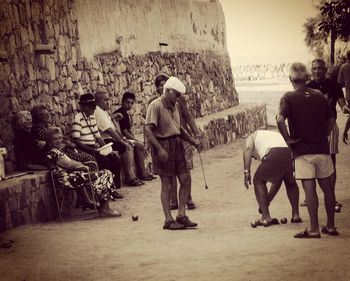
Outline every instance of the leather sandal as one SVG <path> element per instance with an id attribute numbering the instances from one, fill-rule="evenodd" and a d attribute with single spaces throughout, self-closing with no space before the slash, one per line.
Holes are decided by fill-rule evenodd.
<path id="1" fill-rule="evenodd" d="M 294 234 L 294 238 L 304 238 L 308 239 L 312 238 L 310 239 L 315 238 L 321 238 L 321 235 L 319 234 L 310 234 L 306 228 L 305 230 L 301 232 L 296 234 L 295 236 Z"/>
<path id="2" fill-rule="evenodd" d="M 324 234 L 332 236 L 338 236 L 339 234 L 339 233 L 336 229 L 336 228 L 332 230 L 327 229 L 327 227 L 325 226 L 321 228 L 321 232 Z"/>
<path id="3" fill-rule="evenodd" d="M 144 183 L 137 178 L 135 178 L 131 180 L 126 182 L 126 185 L 131 186 L 140 186 L 144 184 Z"/>
<path id="4" fill-rule="evenodd" d="M 182 230 L 186 228 L 186 226 L 178 223 L 178 222 L 174 220 L 172 221 L 168 221 L 164 223 L 163 229 L 170 230 Z"/>

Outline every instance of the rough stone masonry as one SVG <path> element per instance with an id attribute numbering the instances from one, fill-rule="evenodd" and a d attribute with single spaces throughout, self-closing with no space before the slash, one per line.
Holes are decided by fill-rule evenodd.
<path id="1" fill-rule="evenodd" d="M 5 58 L 0 61 L 0 127 L 2 144 L 7 147 L 9 153 L 5 163 L 7 172 L 13 170 L 14 155 L 12 142 L 14 138 L 11 122 L 14 114 L 21 110 L 30 110 L 34 104 L 42 103 L 49 104 L 54 123 L 63 128 L 68 134 L 72 117 L 78 108 L 78 99 L 82 93 L 99 89 L 107 91 L 110 97 L 111 110 L 115 110 L 120 104 L 122 94 L 127 90 L 133 91 L 138 97 L 132 116 L 136 130 L 141 130 L 144 119 L 147 101 L 154 93 L 155 89 L 153 83 L 155 76 L 161 72 L 177 76 L 184 82 L 188 90 L 186 95 L 193 115 L 197 117 L 208 115 L 238 105 L 238 95 L 235 90 L 230 61 L 226 48 L 226 38 L 223 13 L 220 4 L 215 1 L 202 1 L 184 0 L 180 1 L 164 0 L 141 1 L 136 0 L 124 1 L 101 0 L 92 2 L 107 13 L 104 18 L 96 14 L 96 9 L 83 0 L 5 0 L 0 2 L 0 57 Z M 55 48 L 52 54 L 36 54 L 35 50 L 39 44 L 52 44 Z M 178 22 L 170 17 L 170 12 L 179 14 Z M 111 25 L 113 19 L 112 29 L 101 35 L 101 30 Z M 165 49 L 159 45 L 164 40 L 169 46 Z M 95 35 L 89 37 L 91 31 L 95 31 Z M 147 40 L 154 35 L 155 40 Z M 91 26 L 86 26 L 91 19 Z M 88 48 L 97 45 L 96 49 Z M 144 46 L 139 49 L 134 46 Z"/>

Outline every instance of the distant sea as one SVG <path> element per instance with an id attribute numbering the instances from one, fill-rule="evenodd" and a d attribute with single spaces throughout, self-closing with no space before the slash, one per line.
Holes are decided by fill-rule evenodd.
<path id="1" fill-rule="evenodd" d="M 279 103 L 280 99 L 285 92 L 292 90 L 292 86 L 290 82 L 285 80 L 261 80 L 257 81 L 236 81 L 235 86 L 239 96 L 239 104 L 248 103 L 259 103 L 261 102 L 266 104 L 267 108 L 268 125 L 276 126 L 275 117 L 278 111 Z"/>

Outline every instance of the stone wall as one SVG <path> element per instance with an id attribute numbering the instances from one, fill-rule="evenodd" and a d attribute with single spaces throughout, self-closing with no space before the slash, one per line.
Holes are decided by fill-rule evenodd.
<path id="1" fill-rule="evenodd" d="M 144 54 L 150 51 L 177 52 L 192 52 L 211 51 L 221 54 L 227 54 L 225 19 L 223 11 L 219 1 L 173 0 L 100 0 L 96 1 L 86 0 L 75 0 L 82 55 L 88 58 L 92 58 L 99 53 L 110 52 L 116 49 L 121 49 L 123 56 L 134 54 Z M 167 45 L 159 45 L 163 42 Z"/>
<path id="2" fill-rule="evenodd" d="M 180 9 L 177 13 L 183 12 L 182 4 L 186 9 L 187 17 L 196 25 L 191 24 L 192 29 L 196 26 L 196 32 L 204 38 L 220 44 L 220 50 L 203 45 L 203 51 L 197 48 L 197 52 L 171 51 L 157 49 L 135 55 L 125 55 L 121 46 L 116 44 L 115 49 L 104 53 L 96 53 L 92 58 L 83 56 L 81 50 L 83 46 L 80 39 L 76 6 L 81 7 L 82 0 L 14 0 L 0 2 L 0 53 L 5 55 L 7 61 L 0 62 L 0 121 L 1 141 L 7 148 L 9 153 L 5 162 L 7 171 L 13 171 L 14 156 L 12 142 L 14 137 L 11 122 L 14 114 L 22 109 L 30 110 L 34 104 L 44 103 L 50 106 L 54 123 L 68 131 L 73 114 L 77 111 L 79 96 L 86 91 L 105 90 L 110 94 L 111 107 L 113 111 L 120 103 L 121 95 L 127 90 L 134 91 L 137 96 L 137 103 L 132 114 L 137 129 L 141 129 L 147 101 L 155 90 L 153 83 L 156 74 L 161 71 L 171 75 L 176 75 L 189 87 L 187 96 L 193 115 L 197 117 L 213 113 L 238 104 L 238 96 L 234 88 L 229 56 L 225 53 L 226 46 L 221 6 L 214 2 L 199 2 L 188 0 L 181 0 L 178 5 L 171 1 L 154 1 L 153 5 L 174 5 L 174 9 Z M 56 48 L 52 54 L 35 54 L 35 47 L 39 44 L 53 44 Z M 130 13 L 130 6 L 135 7 L 138 0 L 116 1 Z M 210 17 L 206 28 L 203 17 L 207 12 Z M 216 17 L 218 29 L 211 32 Z M 103 5 L 109 1 L 96 1 Z M 92 21 L 91 26 L 100 23 Z M 148 5 L 144 4 L 140 9 L 144 9 Z M 194 40 L 201 41 L 194 35 Z M 193 7 L 194 13 L 189 12 Z M 212 33 L 208 38 L 207 32 Z M 84 41 L 84 45 L 90 42 Z"/>
<path id="3" fill-rule="evenodd" d="M 234 77 L 236 81 L 244 81 L 265 80 L 273 79 L 284 80 L 288 81 L 289 73 L 289 69 L 292 63 L 281 63 L 275 64 L 270 63 L 266 64 L 251 64 L 237 65 L 233 66 Z"/>

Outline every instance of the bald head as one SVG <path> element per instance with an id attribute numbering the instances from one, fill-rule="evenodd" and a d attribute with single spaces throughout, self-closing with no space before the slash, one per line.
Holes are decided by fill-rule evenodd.
<path id="1" fill-rule="evenodd" d="M 97 105 L 101 108 L 105 110 L 109 109 L 108 108 L 108 97 L 107 93 L 102 91 L 99 91 L 95 93 L 95 100 Z"/>

